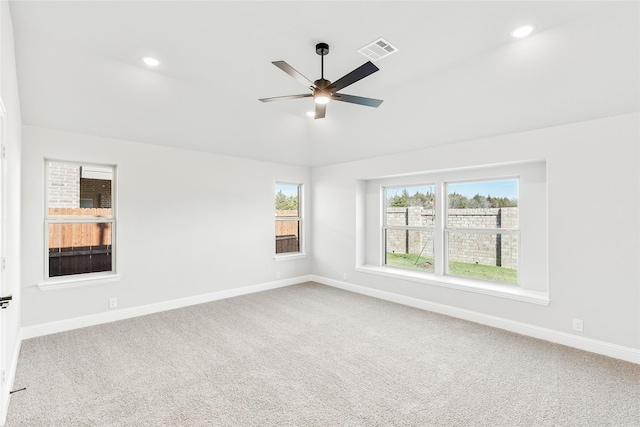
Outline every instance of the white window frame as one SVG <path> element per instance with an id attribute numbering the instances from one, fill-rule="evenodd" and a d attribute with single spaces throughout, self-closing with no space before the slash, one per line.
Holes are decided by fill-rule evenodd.
<path id="1" fill-rule="evenodd" d="M 304 226 L 303 195 L 304 185 L 301 183 L 283 182 L 279 181 L 275 183 L 274 190 L 277 189 L 278 185 L 297 186 L 298 210 L 298 216 L 278 216 L 275 211 L 275 205 L 274 210 L 275 219 L 274 226 L 276 226 L 279 221 L 298 221 L 298 252 L 292 252 L 276 253 L 275 244 L 275 239 L 274 242 L 274 260 L 279 261 L 302 258 L 306 257 L 304 246 L 305 241 L 304 236 L 304 231 L 303 224 Z M 274 196 L 278 192 L 274 191 Z"/>
<path id="2" fill-rule="evenodd" d="M 356 238 L 356 271 L 431 285 L 545 305 L 549 304 L 548 268 L 546 174 L 546 162 L 542 160 L 528 161 L 453 169 L 377 178 L 362 179 L 357 182 L 356 227 L 360 231 Z M 519 194 L 518 209 L 519 213 L 518 240 L 518 284 L 488 281 L 464 276 L 447 275 L 445 262 L 446 240 L 445 227 L 447 219 L 446 183 L 481 181 L 497 181 L 519 178 Z M 384 216 L 384 187 L 394 187 L 430 185 L 436 185 L 436 202 L 434 244 L 434 272 L 429 272 L 385 265 Z M 507 229 L 499 229 L 503 234 Z"/>
<path id="3" fill-rule="evenodd" d="M 120 276 L 117 272 L 117 199 L 116 195 L 117 189 L 117 165 L 108 165 L 92 162 L 82 162 L 53 159 L 45 159 L 44 166 L 45 170 L 44 215 L 43 243 L 44 255 L 44 274 L 43 281 L 37 285 L 42 290 L 48 290 L 110 282 L 119 280 Z M 112 171 L 111 188 L 111 217 L 67 218 L 49 217 L 49 198 L 48 189 L 50 184 L 48 170 L 50 163 L 58 163 L 77 166 L 94 166 L 104 170 L 108 169 Z M 53 277 L 49 277 L 49 226 L 55 224 L 76 224 L 79 223 L 107 223 L 111 225 L 111 271 L 80 273 Z"/>

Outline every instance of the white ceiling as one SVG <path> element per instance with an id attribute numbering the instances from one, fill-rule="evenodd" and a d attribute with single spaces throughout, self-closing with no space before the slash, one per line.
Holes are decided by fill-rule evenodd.
<path id="1" fill-rule="evenodd" d="M 296 165 L 318 166 L 412 150 L 437 145 L 632 112 L 640 109 L 640 2 L 539 1 L 525 2 L 472 1 L 468 2 L 329 1 L 193 1 L 10 1 L 15 37 L 17 71 L 24 124 Z M 379 109 L 337 102 L 329 103 L 325 120 L 312 120 L 304 114 L 314 106 L 310 98 L 261 104 L 258 98 L 305 93 L 305 87 L 270 63 L 282 59 L 313 81 L 320 77 L 320 58 L 315 52 L 315 43 L 327 42 L 331 52 L 325 59 L 325 77 L 333 81 L 367 61 L 356 50 L 381 36 L 401 50 L 376 63 L 380 71 L 344 89 L 343 93 L 385 100 Z M 509 37 L 510 30 L 522 23 L 535 23 L 537 31 L 522 41 Z M 139 59 L 147 54 L 163 61 L 157 69 L 148 68 Z"/>

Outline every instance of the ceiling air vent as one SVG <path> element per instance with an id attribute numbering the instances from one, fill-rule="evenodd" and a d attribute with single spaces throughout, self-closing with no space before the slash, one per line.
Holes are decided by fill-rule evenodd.
<path id="1" fill-rule="evenodd" d="M 377 61 L 398 51 L 399 49 L 393 46 L 382 38 L 376 40 L 358 50 L 359 54 L 360 53 L 372 61 Z"/>

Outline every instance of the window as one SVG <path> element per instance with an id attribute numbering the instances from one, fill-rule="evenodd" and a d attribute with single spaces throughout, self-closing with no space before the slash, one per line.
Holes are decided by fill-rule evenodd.
<path id="1" fill-rule="evenodd" d="M 508 180 L 443 183 L 446 190 L 439 193 L 434 184 L 384 188 L 384 249 L 385 265 L 431 272 L 436 272 L 435 266 L 439 256 L 443 258 L 443 274 L 485 280 L 517 284 L 518 246 L 518 178 Z M 446 205 L 446 221 L 436 221 L 436 206 Z M 435 233 L 444 234 L 444 239 L 435 239 L 443 244 L 441 249 L 434 246 Z"/>
<path id="2" fill-rule="evenodd" d="M 417 186 L 391 187 L 384 188 L 384 216 L 385 265 L 401 267 L 434 272 L 434 242 L 433 238 L 435 229 L 435 187 L 431 185 Z"/>
<path id="3" fill-rule="evenodd" d="M 46 202 L 45 225 L 46 234 L 45 277 L 49 278 L 94 273 L 115 272 L 114 253 L 115 219 L 113 201 L 115 166 L 103 166 L 54 161 L 46 161 Z"/>
<path id="4" fill-rule="evenodd" d="M 518 254 L 519 233 L 518 228 L 518 178 L 507 180 L 446 183 L 447 211 L 447 219 L 445 227 L 446 236 L 445 240 L 446 274 L 469 277 L 479 279 L 517 284 Z"/>
<path id="5" fill-rule="evenodd" d="M 470 167 L 356 181 L 356 271 L 440 286 L 471 291 L 542 304 L 548 303 L 548 269 L 546 163 L 542 160 L 497 165 Z"/>
<path id="6" fill-rule="evenodd" d="M 301 184 L 296 184 L 276 183 L 275 194 L 275 250 L 276 254 L 297 253 L 301 252 L 301 224 L 302 220 L 301 211 Z"/>

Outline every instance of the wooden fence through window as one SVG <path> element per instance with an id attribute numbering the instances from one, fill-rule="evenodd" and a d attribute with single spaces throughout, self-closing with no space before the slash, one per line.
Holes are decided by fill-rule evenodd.
<path id="1" fill-rule="evenodd" d="M 93 218 L 97 220 L 101 217 L 111 218 L 113 211 L 109 208 L 48 208 L 49 218 L 57 218 L 69 220 L 82 220 L 82 222 L 50 222 L 48 228 L 49 268 L 49 277 L 61 276 L 74 274 L 107 271 L 112 271 L 112 224 L 107 222 L 85 222 Z"/>
<path id="2" fill-rule="evenodd" d="M 276 253 L 299 252 L 299 227 L 300 223 L 297 218 L 298 212 L 297 210 L 276 210 L 276 216 L 281 218 L 291 217 L 291 219 L 277 220 L 276 223 Z"/>

